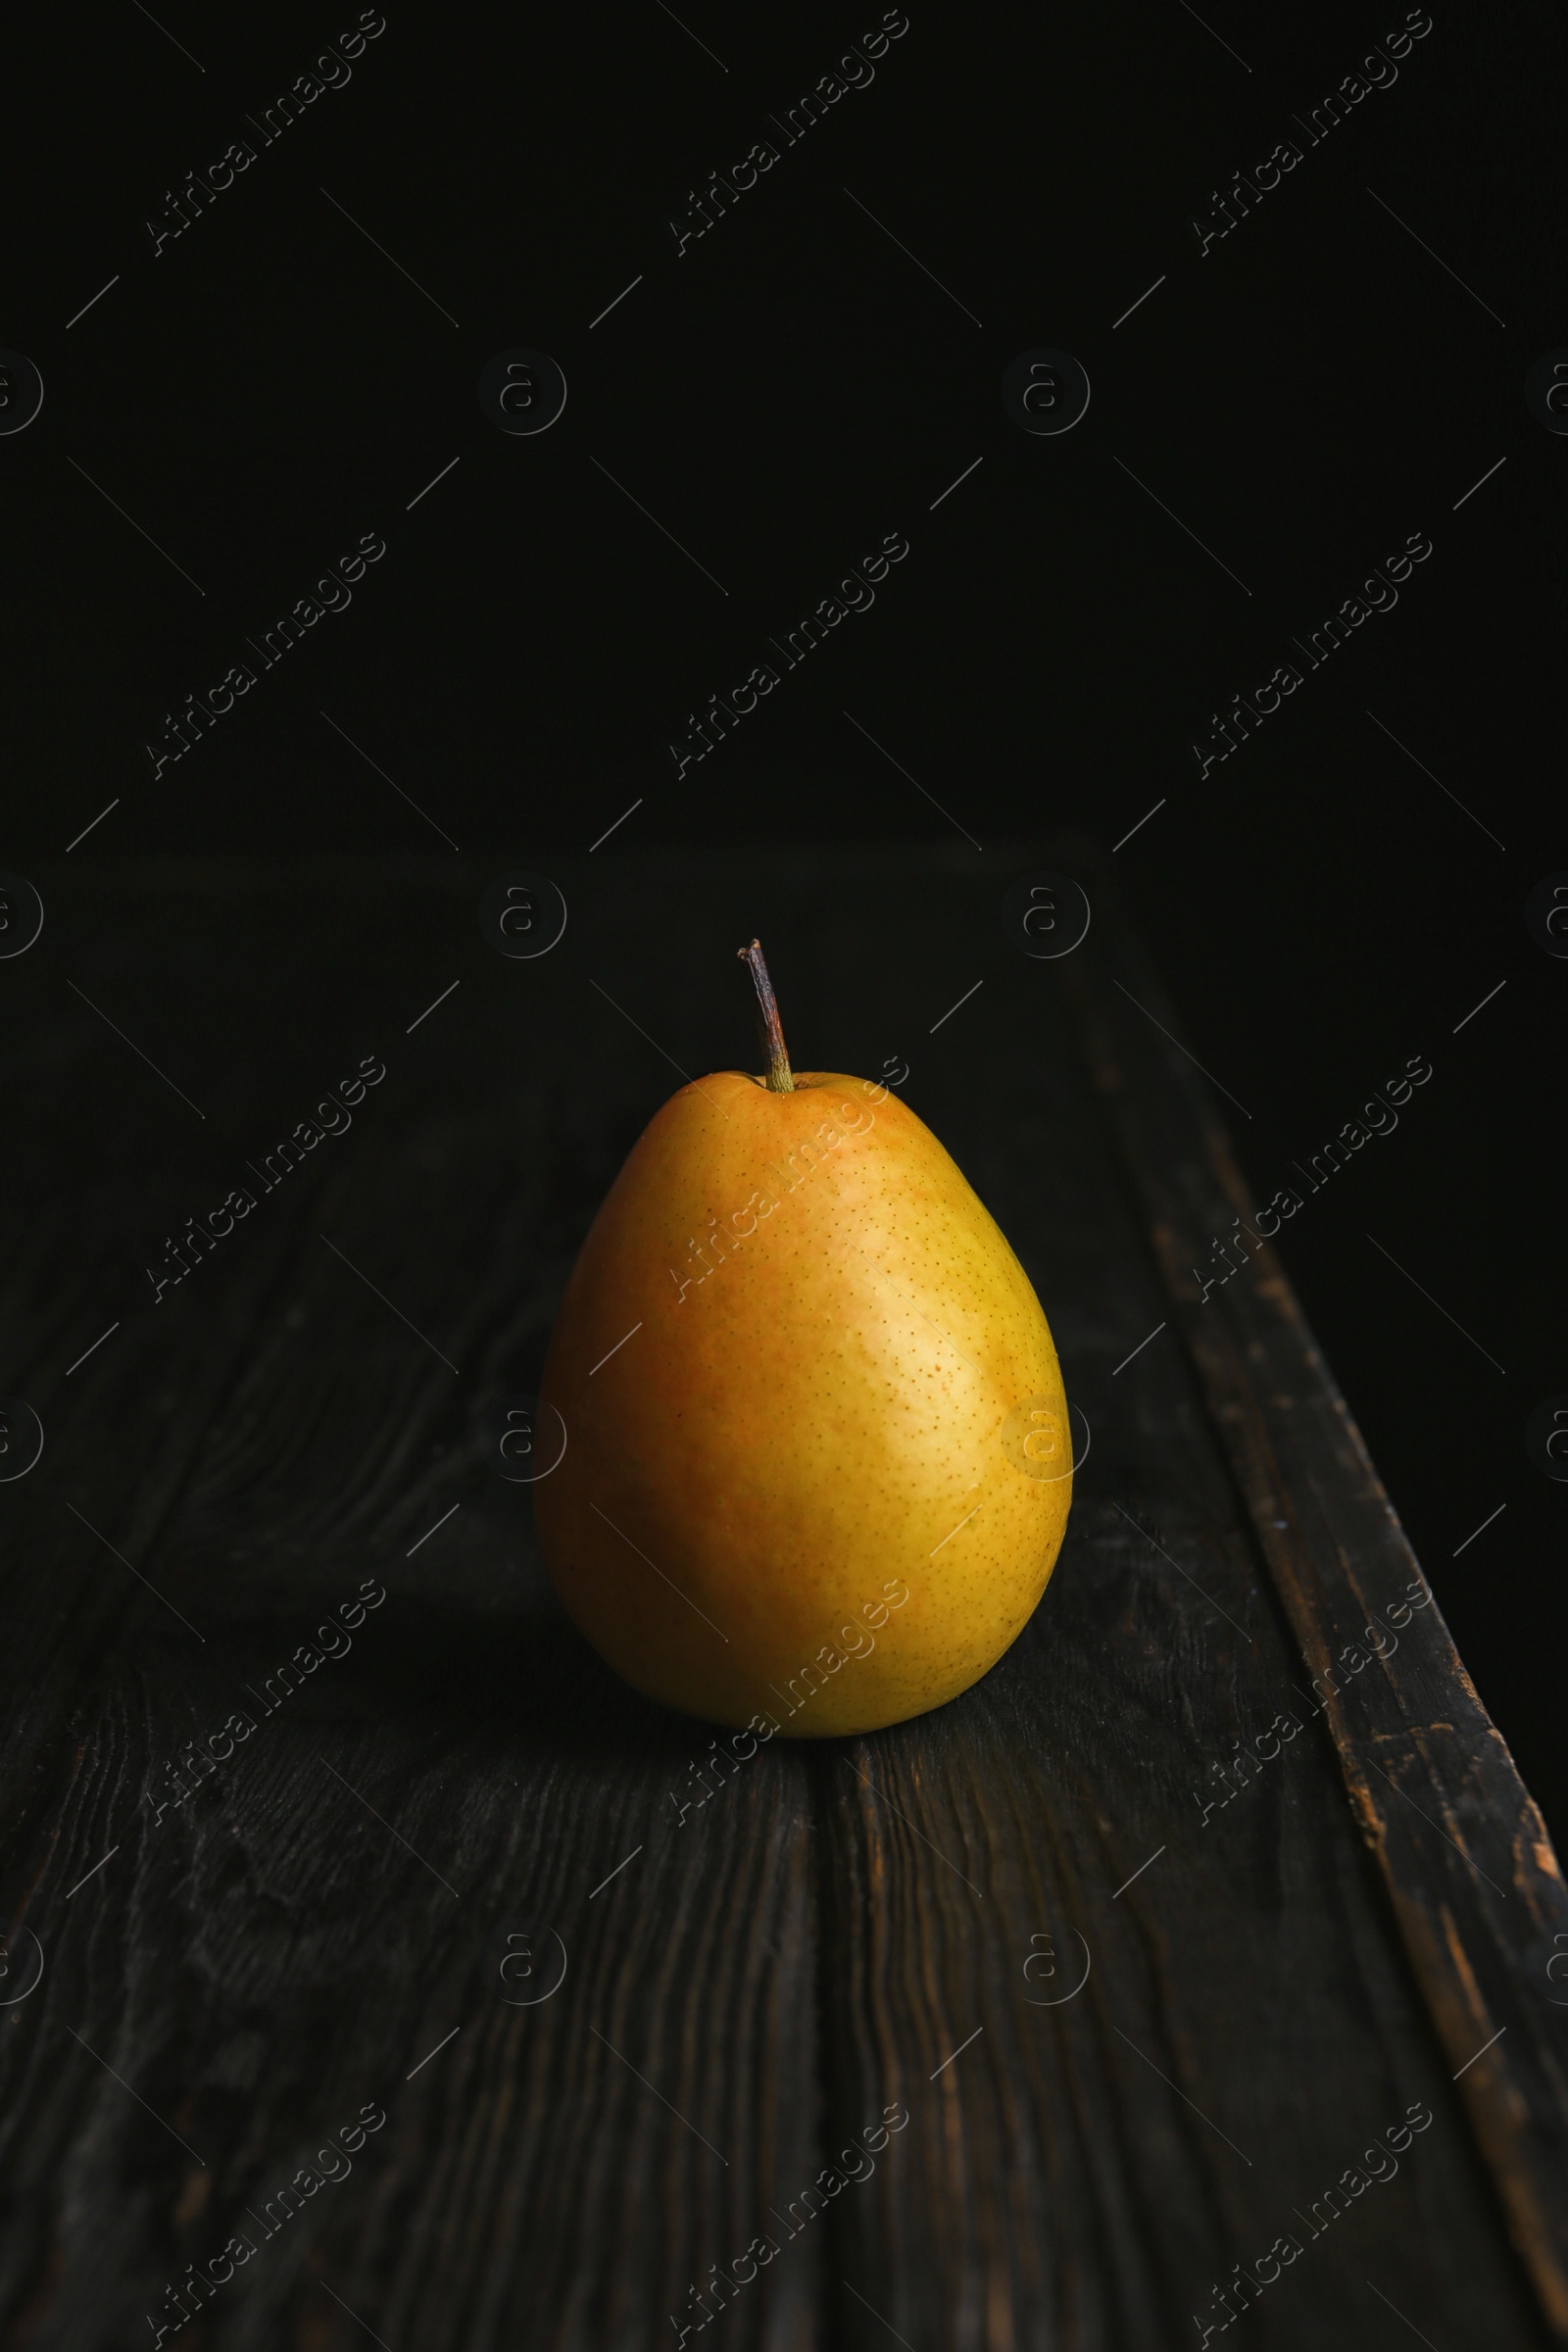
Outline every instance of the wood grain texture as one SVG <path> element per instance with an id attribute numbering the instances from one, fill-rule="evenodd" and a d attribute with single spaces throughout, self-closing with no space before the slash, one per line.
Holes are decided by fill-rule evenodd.
<path id="1" fill-rule="evenodd" d="M 1369 1847 L 1347 1801 L 1347 1743 L 1376 1754 L 1462 1845 L 1490 1870 L 1527 1816 L 1430 1609 L 1385 1669 L 1387 1718 L 1310 1713 L 1305 1671 L 1354 1615 L 1313 1548 L 1325 1524 L 1376 1600 L 1392 1521 L 1340 1409 L 1322 1440 L 1314 1359 L 1286 1291 L 1187 1329 L 1175 1211 L 1224 1196 L 1222 1147 L 1188 1080 L 1118 1029 L 1102 964 L 1036 965 L 1003 936 L 996 882 L 945 858 L 649 860 L 557 871 L 573 910 L 565 941 L 538 964 L 503 962 L 473 922 L 484 873 L 431 867 L 260 880 L 195 865 L 79 882 L 14 991 L 12 1085 L 38 1112 L 1 1209 L 4 1387 L 43 1415 L 44 1460 L 0 1494 L 7 1595 L 0 1799 L 13 1968 L 37 1935 L 44 1977 L 0 2015 L 0 2343 L 58 2352 L 150 2345 L 179 2278 L 246 2230 L 258 2249 L 172 2341 L 194 2347 L 614 2348 L 698 2341 L 727 2347 L 1139 2347 L 1198 2343 L 1217 2286 L 1290 2231 L 1303 2249 L 1241 2322 L 1260 2345 L 1382 2347 L 1416 2327 L 1436 2344 L 1540 2345 L 1538 2243 L 1517 2220 L 1562 2096 L 1524 2016 L 1531 1885 L 1498 1868 L 1508 1927 L 1479 1935 L 1474 1874 L 1349 1775 Z M 952 1707 L 874 1739 L 763 1749 L 680 1821 L 710 1734 L 636 1700 L 586 1651 L 541 1578 L 526 1493 L 490 1466 L 485 1408 L 533 1384 L 571 1253 L 629 1143 L 678 1076 L 751 1056 L 736 945 L 762 936 L 797 1061 L 879 1074 L 889 1058 L 1015 1245 L 1050 1313 L 1072 1400 L 1093 1430 L 1064 1552 L 1041 1611 L 992 1676 Z M 366 1053 L 388 1064 L 346 1137 L 324 1143 L 155 1310 L 144 1266 Z M 1512 2124 L 1495 2056 L 1459 2079 L 1459 1952 L 1504 2040 L 1541 2051 Z M 1313 2234 L 1312 2204 L 1412 2102 L 1433 2116 L 1389 2179 Z M 277 1668 L 368 1580 L 387 1594 L 292 1694 L 266 1705 Z M 1294 1704 L 1299 1731 L 1222 1806 L 1213 1767 Z M 256 1729 L 175 1804 L 167 1766 L 240 1708 Z M 777 2249 L 706 2328 L 689 2293 L 761 2238 Z M 64 990 L 69 973 L 208 1113 L 200 1122 Z M 387 2118 L 338 2169 L 320 2150 L 368 2104 Z M 254 2221 L 303 2166 L 322 2180 L 291 2220 Z M 867 2168 L 842 2154 L 889 2110 L 907 2117 Z"/>
<path id="2" fill-rule="evenodd" d="M 1191 1059 L 1152 1025 L 1175 1030 L 1175 1017 L 1126 922 L 1109 899 L 1095 960 L 1074 975 L 1100 1087 L 1110 1105 L 1184 1333 L 1341 1760 L 1352 1805 L 1381 1869 L 1478 2137 L 1502 2189 L 1512 2230 L 1555 2332 L 1568 2335 L 1568 2070 L 1546 1972 L 1558 1936 L 1568 1936 L 1568 1895 L 1543 1820 L 1463 1667 L 1435 1601 L 1413 1617 L 1399 1595 L 1429 1588 L 1274 1252 L 1254 1231 L 1245 1246 L 1253 1270 L 1203 1292 L 1212 1237 L 1255 1226 L 1256 1213 Z M 1104 986 L 1113 964 L 1134 996 Z"/>

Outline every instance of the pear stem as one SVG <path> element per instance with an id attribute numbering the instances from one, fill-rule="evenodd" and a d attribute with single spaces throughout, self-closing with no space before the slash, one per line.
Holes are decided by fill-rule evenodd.
<path id="1" fill-rule="evenodd" d="M 738 951 L 738 958 L 748 965 L 757 993 L 759 1034 L 769 1063 L 765 1083 L 768 1091 L 781 1094 L 795 1091 L 794 1083 L 777 1006 L 760 941 L 755 938 L 749 947 Z"/>

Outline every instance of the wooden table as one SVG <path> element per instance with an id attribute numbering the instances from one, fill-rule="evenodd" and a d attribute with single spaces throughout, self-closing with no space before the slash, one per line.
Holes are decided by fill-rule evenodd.
<path id="1" fill-rule="evenodd" d="M 4 2345 L 31 2351 L 149 2346 L 190 2307 L 184 2344 L 433 2351 L 908 2345 L 915 2352 L 1195 2345 L 1238 2323 L 1254 2346 L 1512 2351 L 1568 2335 L 1564 1892 L 1544 1828 L 1483 1710 L 1275 1257 L 1260 1240 L 1222 1283 L 1213 1242 L 1254 1222 L 1206 1087 L 1104 876 L 1073 846 L 1018 855 L 540 857 L 570 906 L 565 937 L 533 961 L 496 954 L 474 919 L 488 866 L 35 871 L 49 915 L 36 947 L 1 966 L 11 1108 L 0 1386 L 41 1416 L 42 1458 L 0 1492 L 7 1587 Z M 539 1568 L 527 1488 L 499 1476 L 487 1410 L 533 1386 L 570 1258 L 626 1148 L 680 1073 L 752 1061 L 752 1023 L 735 949 L 757 930 L 768 952 L 796 1064 L 897 1075 L 1018 1249 L 1054 1324 L 1082 1454 L 1066 1546 L 1037 1617 L 986 1682 L 946 1710 L 868 1739 L 767 1746 L 676 1827 L 710 1734 L 621 1688 L 564 1620 Z M 1082 947 L 1055 962 L 1020 954 L 1000 918 L 1006 884 L 1048 864 L 1087 881 L 1095 917 Z M 332 1091 L 353 1122 L 265 1188 L 269 1152 Z M 187 1216 L 211 1236 L 172 1281 Z M 220 1231 L 231 1189 L 257 1204 Z"/>

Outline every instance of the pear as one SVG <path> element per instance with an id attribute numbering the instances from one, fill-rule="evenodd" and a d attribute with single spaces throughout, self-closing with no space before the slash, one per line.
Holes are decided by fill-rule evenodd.
<path id="1" fill-rule="evenodd" d="M 767 1737 L 833 1737 L 882 1728 L 939 1706 L 971 1687 L 1013 1642 L 1040 1600 L 1062 1542 L 1071 1497 L 1071 1440 L 1062 1381 L 1047 1318 L 1013 1250 L 942 1144 L 887 1086 L 836 1073 L 792 1073 L 760 945 L 747 949 L 769 1064 L 765 1078 L 731 1070 L 684 1086 L 650 1120 L 600 1209 L 571 1273 L 551 1340 L 539 1396 L 564 1422 L 565 1452 L 533 1492 L 544 1560 L 567 1612 L 604 1658 L 639 1691 L 688 1714 Z"/>

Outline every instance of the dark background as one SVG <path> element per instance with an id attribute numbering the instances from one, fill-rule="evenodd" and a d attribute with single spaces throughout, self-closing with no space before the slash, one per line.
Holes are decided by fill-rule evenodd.
<path id="1" fill-rule="evenodd" d="M 875 71 L 679 260 L 668 226 L 882 12 L 702 5 L 523 13 L 390 11 L 351 72 L 155 260 L 144 220 L 226 147 L 358 12 L 210 22 L 171 1 L 13 31 L 3 343 L 35 361 L 47 390 L 37 422 L 0 445 L 7 564 L 2 866 L 39 880 L 51 914 L 38 952 L 0 970 L 13 1059 L 12 1158 L 27 1156 L 27 1020 L 56 1004 L 76 876 L 100 892 L 191 858 L 286 873 L 428 852 L 492 870 L 580 856 L 640 800 L 595 858 L 625 863 L 657 845 L 810 846 L 831 892 L 841 844 L 972 838 L 1002 899 L 1027 840 L 1077 825 L 1116 854 L 1255 1192 L 1264 1199 L 1412 1054 L 1431 1058 L 1432 1082 L 1283 1234 L 1285 1259 L 1487 1700 L 1560 1835 L 1568 1820 L 1556 1666 L 1568 1625 L 1559 1577 L 1567 1497 L 1525 1455 L 1530 1409 L 1567 1385 L 1558 1252 L 1563 967 L 1526 935 L 1524 900 L 1567 857 L 1559 817 L 1564 441 L 1526 412 L 1526 370 L 1568 337 L 1558 147 L 1564 35 L 1544 7 L 1452 11 L 1235 232 L 1201 256 L 1191 227 L 1405 12 L 1190 9 L 1173 0 L 1031 18 L 923 6 Z M 868 613 L 849 619 L 710 760 L 677 782 L 667 742 L 892 530 L 911 543 Z M 1418 530 L 1435 548 L 1402 591 L 1232 760 L 1200 778 L 1190 742 Z M 368 530 L 388 542 L 346 612 L 328 619 L 156 782 L 145 745 Z M 516 344 L 553 353 L 570 385 L 562 419 L 541 438 L 503 436 L 475 399 L 483 363 Z M 1084 420 L 1060 439 L 1026 436 L 1002 408 L 1003 368 L 1037 344 L 1076 353 L 1094 385 Z M 132 1035 L 194 1093 L 204 1073 L 176 993 L 127 980 Z M 947 979 L 941 939 L 908 938 L 911 1054 Z M 5 1248 L 24 1249 L 28 1193 L 72 1185 L 70 1166 L 24 1173 L 5 1214 Z M 323 1053 L 358 1051 L 349 980 L 320 1015 Z M 391 935 L 388 968 L 444 969 L 423 941 Z M 830 1019 L 795 1058 L 837 1065 Z M 105 1102 L 104 1154 L 126 1148 Z"/>

